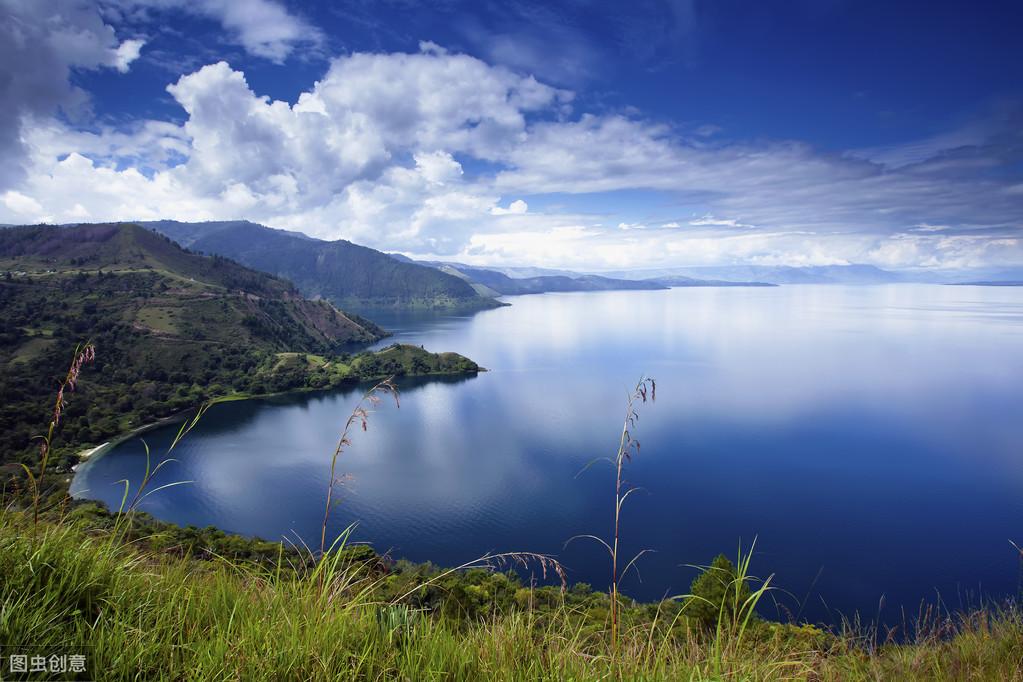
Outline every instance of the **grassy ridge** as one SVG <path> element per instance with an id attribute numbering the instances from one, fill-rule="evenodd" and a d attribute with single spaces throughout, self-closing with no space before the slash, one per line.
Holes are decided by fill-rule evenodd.
<path id="1" fill-rule="evenodd" d="M 53 651 L 88 651 L 90 671 L 99 679 L 383 680 L 798 679 L 831 680 L 868 679 L 1015 680 L 1023 675 L 1023 621 L 1017 609 L 977 614 L 951 624 L 942 637 L 928 636 L 914 643 L 871 650 L 853 636 L 828 636 L 815 629 L 760 622 L 738 646 L 730 632 L 709 633 L 679 614 L 679 603 L 624 605 L 621 644 L 615 653 L 608 644 L 608 595 L 582 591 L 524 587 L 507 574 L 479 571 L 437 577 L 435 569 L 405 566 L 384 568 L 358 551 L 337 553 L 338 560 L 304 572 L 286 560 L 262 566 L 225 560 L 200 561 L 120 543 L 117 531 L 89 532 L 74 518 L 32 527 L 29 517 L 10 511 L 0 514 L 0 599 L 4 605 L 0 622 L 0 644 L 16 648 L 29 643 Z M 475 610 L 459 609 L 459 602 L 475 603 Z"/>

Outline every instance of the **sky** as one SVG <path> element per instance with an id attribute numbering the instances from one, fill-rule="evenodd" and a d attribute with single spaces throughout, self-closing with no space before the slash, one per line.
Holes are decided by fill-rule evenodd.
<path id="1" fill-rule="evenodd" d="M 242 219 L 420 257 L 484 264 L 603 270 L 709 265 L 818 265 L 865 263 L 895 269 L 1023 266 L 1023 3 L 1000 1 L 801 0 L 462 1 L 365 0 L 310 2 L 274 0 L 0 0 L 0 224 L 178 219 L 192 221 Z"/>

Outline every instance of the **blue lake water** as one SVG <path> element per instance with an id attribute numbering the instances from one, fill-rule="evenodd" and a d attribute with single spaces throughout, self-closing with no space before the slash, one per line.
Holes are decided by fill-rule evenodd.
<path id="1" fill-rule="evenodd" d="M 657 380 L 657 402 L 640 406 L 640 455 L 626 468 L 629 482 L 644 489 L 626 502 L 622 531 L 624 551 L 654 550 L 624 582 L 624 592 L 644 600 L 686 592 L 698 565 L 758 538 L 754 572 L 773 575 L 786 609 L 812 621 L 833 622 L 842 614 L 894 622 L 937 594 L 953 608 L 983 595 L 998 598 L 1018 593 L 1021 562 L 1009 539 L 1023 545 L 1023 288 L 895 285 L 862 287 L 696 288 L 665 291 L 550 294 L 509 298 L 512 306 L 465 317 L 422 315 L 376 317 L 402 341 L 465 354 L 491 370 L 476 377 L 442 381 L 404 381 L 400 410 L 383 403 L 339 462 L 348 479 L 332 521 L 334 532 L 357 520 L 356 538 L 399 557 L 454 566 L 489 551 L 526 550 L 558 554 L 573 579 L 607 587 L 607 553 L 594 543 L 563 544 L 577 533 L 607 536 L 611 529 L 614 473 L 606 464 L 578 473 L 590 460 L 615 453 L 627 391 L 644 372 Z M 361 390 L 218 404 L 179 447 L 157 482 L 195 481 L 153 494 L 143 508 L 163 519 L 275 539 L 298 536 L 317 546 L 332 448 Z M 114 481 L 142 478 L 142 442 L 126 442 L 82 467 L 74 482 L 75 493 L 118 505 L 122 490 Z M 177 430 L 170 426 L 145 434 L 155 453 L 161 453 Z"/>

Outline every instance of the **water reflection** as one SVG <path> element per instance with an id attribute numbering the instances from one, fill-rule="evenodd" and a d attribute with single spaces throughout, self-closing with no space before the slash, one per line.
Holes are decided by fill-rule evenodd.
<path id="1" fill-rule="evenodd" d="M 759 535 L 757 565 L 803 601 L 804 615 L 826 621 L 836 611 L 874 613 L 883 594 L 892 613 L 940 590 L 949 602 L 969 587 L 1003 595 L 1015 592 L 1017 564 L 1008 539 L 1021 540 L 1023 511 L 1023 353 L 1023 289 L 902 285 L 898 286 L 739 288 L 543 295 L 509 299 L 514 305 L 465 317 L 394 326 L 398 340 L 464 353 L 492 371 L 466 381 L 403 381 L 402 408 L 382 406 L 341 463 L 351 477 L 333 520 L 338 529 L 357 519 L 359 538 L 409 558 L 455 565 L 490 550 L 534 550 L 560 554 L 577 578 L 603 586 L 607 569 L 597 548 L 562 544 L 577 533 L 604 533 L 610 526 L 611 471 L 597 467 L 575 477 L 587 461 L 614 452 L 626 390 L 644 372 L 659 379 L 658 403 L 643 408 L 639 434 L 644 447 L 628 478 L 650 492 L 631 501 L 622 526 L 627 549 L 657 549 L 643 561 L 643 583 L 632 577 L 626 591 L 644 599 L 685 592 L 693 572 L 682 565 L 703 562 Z M 262 537 L 317 537 L 332 445 L 358 393 L 344 392 L 218 405 L 183 444 L 163 476 L 197 481 L 148 498 L 147 510 L 178 523 L 210 524 Z M 112 481 L 139 477 L 140 444 L 128 443 L 83 468 L 74 485 L 103 500 L 120 500 Z M 169 428 L 147 435 L 156 451 L 174 435 Z"/>

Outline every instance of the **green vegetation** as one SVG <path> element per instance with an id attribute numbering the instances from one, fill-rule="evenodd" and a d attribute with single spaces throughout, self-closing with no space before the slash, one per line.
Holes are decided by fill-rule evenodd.
<path id="1" fill-rule="evenodd" d="M 877 629 L 826 631 L 811 625 L 765 621 L 755 610 L 771 584 L 750 576 L 751 548 L 732 561 L 721 555 L 692 583 L 692 593 L 649 604 L 636 603 L 619 592 L 618 528 L 608 548 L 612 563 L 609 593 L 583 585 L 527 585 L 512 568 L 521 563 L 546 576 L 564 575 L 552 558 L 524 553 L 487 556 L 453 570 L 393 560 L 347 542 L 348 531 L 323 552 L 230 535 L 214 528 L 174 527 L 135 510 L 149 478 L 116 514 L 96 503 L 71 501 L 57 475 L 74 461 L 73 449 L 213 397 L 320 388 L 399 374 L 454 374 L 478 371 L 476 364 L 456 354 L 433 354 L 415 346 L 395 345 L 375 353 L 345 355 L 322 325 L 349 322 L 369 333 L 368 328 L 332 307 L 292 298 L 288 284 L 229 263 L 150 246 L 138 229 L 118 227 L 87 249 L 80 245 L 96 233 L 79 233 L 70 253 L 42 227 L 24 231 L 34 246 L 26 251 L 18 240 L 0 239 L 0 258 L 18 258 L 0 286 L 0 311 L 5 314 L 0 450 L 6 463 L 0 500 L 0 641 L 4 654 L 24 651 L 86 655 L 89 676 L 99 679 L 294 680 L 344 679 L 471 680 L 709 679 L 904 680 L 1023 680 L 1023 613 L 1014 601 L 962 614 L 937 611 L 917 623 L 905 642 L 879 640 Z M 641 382 L 628 405 L 617 455 L 616 514 L 629 494 L 621 469 L 640 451 L 632 436 L 638 404 L 653 396 L 653 383 Z M 347 424 L 364 428 L 368 413 L 359 404 Z M 68 358 L 74 336 L 87 331 L 93 335 Z M 31 434 L 45 432 L 42 451 L 32 447 Z M 331 465 L 348 444 L 346 428 Z M 223 314 L 202 317 L 210 302 Z M 233 315 L 248 309 L 253 322 Z M 128 244 L 110 248 L 112 237 Z"/>
<path id="2" fill-rule="evenodd" d="M 376 307 L 435 308 L 473 310 L 496 307 L 500 304 L 488 297 L 479 295 L 473 287 L 461 279 L 432 268 L 398 260 L 378 251 L 342 240 L 326 241 L 310 238 L 302 234 L 273 229 L 245 221 L 214 222 L 197 224 L 172 221 L 158 221 L 145 224 L 191 249 L 205 253 L 226 256 L 255 269 L 284 277 L 293 282 L 306 296 L 324 298 L 344 308 L 371 309 Z"/>
<path id="3" fill-rule="evenodd" d="M 65 413 L 64 446 L 59 450 L 58 467 L 63 472 L 77 462 L 77 451 L 89 445 L 96 445 L 134 429 L 174 415 L 206 401 L 221 398 L 245 398 L 276 393 L 337 388 L 388 376 L 418 376 L 471 374 L 481 370 L 477 364 L 455 353 L 434 354 L 415 346 L 393 345 L 380 351 L 327 357 L 312 354 L 209 348 L 210 355 L 202 356 L 203 350 L 168 355 L 160 350 L 134 348 L 101 335 L 96 344 L 104 350 L 97 355 L 96 369 L 81 380 L 81 399 L 72 398 Z M 38 414 L 45 413 L 46 396 L 39 395 L 37 375 L 57 376 L 60 365 L 66 365 L 67 356 L 53 347 L 30 362 L 9 361 L 0 371 L 0 466 L 0 472 L 17 474 L 21 467 L 11 464 L 33 462 L 38 455 L 33 439 L 39 432 Z"/>
<path id="4" fill-rule="evenodd" d="M 387 376 L 472 373 L 479 369 L 474 362 L 456 354 L 431 354 L 421 348 L 398 346 L 375 353 L 349 354 L 354 344 L 376 340 L 385 333 L 370 322 L 340 311 L 327 302 L 304 300 L 290 283 L 243 267 L 228 260 L 191 254 L 163 237 L 133 225 L 93 225 L 74 228 L 32 227 L 0 230 L 0 308 L 4 325 L 0 333 L 0 474 L 4 480 L 38 457 L 39 415 L 45 414 L 51 391 L 68 367 L 68 353 L 84 338 L 98 349 L 95 367 L 83 376 L 80 389 L 84 399 L 68 402 L 61 444 L 52 461 L 63 472 L 77 461 L 76 449 L 101 443 L 123 433 L 219 397 L 241 397 L 297 390 L 326 389 Z"/>
<path id="5" fill-rule="evenodd" d="M 911 680 L 1019 680 L 1023 674 L 1023 618 L 1017 608 L 977 613 L 944 622 L 943 634 L 923 634 L 912 643 L 874 647 L 872 642 L 850 634 L 832 635 L 812 627 L 754 621 L 741 642 L 729 628 L 715 633 L 688 618 L 686 599 L 650 604 L 623 603 L 620 643 L 616 652 L 609 642 L 609 596 L 579 584 L 569 589 L 524 586 L 514 574 L 473 568 L 445 573 L 431 566 L 388 562 L 362 547 L 340 548 L 319 564 L 279 546 L 258 543 L 264 562 L 240 560 L 200 549 L 205 561 L 188 551 L 198 545 L 185 529 L 151 535 L 148 543 L 128 543 L 124 526 L 98 529 L 90 516 L 95 510 L 80 508 L 60 519 L 35 525 L 21 512 L 0 511 L 0 599 L 4 605 L 0 626 L 0 643 L 15 650 L 27 643 L 49 651 L 87 652 L 89 669 L 98 679 L 295 680 L 346 679 L 472 680 L 711 679 Z M 237 539 L 238 547 L 256 543 Z"/>
<path id="6" fill-rule="evenodd" d="M 719 554 L 712 562 L 709 567 L 694 580 L 691 589 L 691 594 L 696 597 L 687 614 L 708 629 L 716 629 L 720 618 L 731 622 L 740 616 L 734 602 L 745 603 L 752 597 L 747 580 L 739 580 L 735 565 L 723 554 Z"/>

